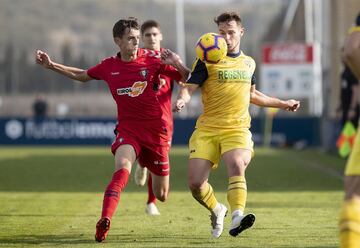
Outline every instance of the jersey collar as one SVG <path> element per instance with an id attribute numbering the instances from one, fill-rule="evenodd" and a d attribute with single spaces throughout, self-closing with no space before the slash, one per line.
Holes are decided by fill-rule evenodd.
<path id="1" fill-rule="evenodd" d="M 239 57 L 242 53 L 241 49 L 238 53 L 227 53 L 227 56 L 234 58 L 235 58 Z"/>
<path id="2" fill-rule="evenodd" d="M 125 63 L 127 63 L 135 61 L 141 56 L 143 55 L 144 51 L 142 48 L 138 48 L 137 54 L 137 58 L 135 60 L 126 62 L 127 61 L 123 61 L 121 58 L 121 54 L 119 51 L 116 55 L 116 58 L 121 61 Z"/>

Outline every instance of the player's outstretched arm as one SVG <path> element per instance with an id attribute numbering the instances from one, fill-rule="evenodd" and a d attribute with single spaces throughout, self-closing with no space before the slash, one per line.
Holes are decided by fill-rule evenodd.
<path id="1" fill-rule="evenodd" d="M 192 84 L 186 84 L 188 85 L 181 86 L 179 93 L 175 102 L 173 106 L 173 111 L 176 112 L 181 112 L 181 111 L 184 107 L 191 99 L 192 94 L 193 94 L 198 87 L 198 85 Z"/>
<path id="2" fill-rule="evenodd" d="M 50 59 L 50 56 L 46 53 L 40 50 L 36 50 L 36 63 L 44 67 L 44 68 L 52 70 L 66 76 L 71 79 L 83 82 L 86 82 L 92 80 L 92 79 L 87 73 L 85 70 L 73 67 L 69 67 L 58 63 L 56 63 Z"/>
<path id="3" fill-rule="evenodd" d="M 296 100 L 291 99 L 289 100 L 283 100 L 276 98 L 270 97 L 255 89 L 255 85 L 253 85 L 251 89 L 250 102 L 258 106 L 265 107 L 271 107 L 283 109 L 283 110 L 295 112 L 300 106 L 300 102 Z"/>
<path id="4" fill-rule="evenodd" d="M 190 73 L 190 69 L 185 66 L 182 61 L 179 55 L 175 53 L 168 49 L 167 49 L 161 53 L 161 57 L 164 64 L 167 64 L 172 66 L 178 70 L 182 77 L 181 81 L 186 82 L 188 78 Z"/>

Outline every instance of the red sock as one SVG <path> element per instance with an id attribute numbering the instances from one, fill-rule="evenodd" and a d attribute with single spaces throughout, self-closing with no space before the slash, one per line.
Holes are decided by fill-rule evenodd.
<path id="1" fill-rule="evenodd" d="M 151 173 L 149 173 L 148 180 L 148 199 L 147 204 L 152 203 L 156 203 L 156 198 L 153 192 L 152 183 L 152 178 Z"/>
<path id="2" fill-rule="evenodd" d="M 114 173 L 111 181 L 107 187 L 104 194 L 103 204 L 102 211 L 102 218 L 105 217 L 111 219 L 116 210 L 118 203 L 120 199 L 120 194 L 127 184 L 129 175 L 129 171 L 123 168 Z"/>

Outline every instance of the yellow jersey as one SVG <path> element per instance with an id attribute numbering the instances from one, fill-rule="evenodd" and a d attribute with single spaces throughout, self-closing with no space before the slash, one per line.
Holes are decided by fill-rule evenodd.
<path id="1" fill-rule="evenodd" d="M 250 128 L 251 117 L 249 113 L 250 95 L 251 85 L 256 83 L 253 75 L 256 67 L 256 62 L 250 57 L 241 52 L 237 54 L 229 54 L 222 60 L 215 64 L 205 63 L 198 59 L 194 62 L 190 78 L 186 83 L 193 84 L 197 84 L 201 87 L 202 101 L 204 109 L 197 121 L 196 128 L 204 127 L 205 128 L 227 129 L 238 128 Z"/>

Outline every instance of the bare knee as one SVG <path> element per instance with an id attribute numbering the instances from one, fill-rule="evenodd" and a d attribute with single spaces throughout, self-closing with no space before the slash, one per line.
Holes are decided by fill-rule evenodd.
<path id="1" fill-rule="evenodd" d="M 245 171 L 251 160 L 251 152 L 250 150 L 240 149 L 234 149 L 223 154 L 223 158 L 225 163 L 227 167 L 229 177 L 236 176 L 245 176 Z"/>
<path id="2" fill-rule="evenodd" d="M 190 177 L 188 184 L 188 186 L 191 192 L 194 193 L 200 192 L 203 187 L 205 187 L 206 182 L 196 181 L 198 180 L 192 180 Z"/>
<path id="3" fill-rule="evenodd" d="M 202 175 L 198 176 L 200 175 L 196 173 L 189 173 L 188 178 L 188 186 L 192 193 L 193 192 L 197 192 L 201 190 L 201 188 L 205 187 L 205 186 L 207 182 L 207 177 L 206 177 Z"/>
<path id="4" fill-rule="evenodd" d="M 234 161 L 234 163 L 228 165 L 228 175 L 229 177 L 234 176 L 245 176 L 245 172 L 247 165 L 244 161 Z"/>
<path id="5" fill-rule="evenodd" d="M 124 167 L 128 165 L 131 165 L 131 161 L 130 163 L 129 159 L 125 158 L 121 158 L 116 161 L 117 165 L 122 166 L 120 167 Z"/>
<path id="6" fill-rule="evenodd" d="M 157 176 L 153 174 L 152 175 L 152 183 L 153 191 L 155 196 L 159 201 L 164 202 L 168 199 L 169 189 L 169 177 L 167 176 Z"/>
<path id="7" fill-rule="evenodd" d="M 136 154 L 134 148 L 130 145 L 125 144 L 127 145 L 122 145 L 116 150 L 115 155 L 115 170 L 118 170 L 124 168 L 131 172 L 132 163 L 134 162 L 136 158 Z"/>
<path id="8" fill-rule="evenodd" d="M 161 190 L 160 192 L 156 192 L 154 193 L 156 198 L 160 201 L 163 202 L 165 202 L 168 198 L 168 191 L 166 190 Z"/>

